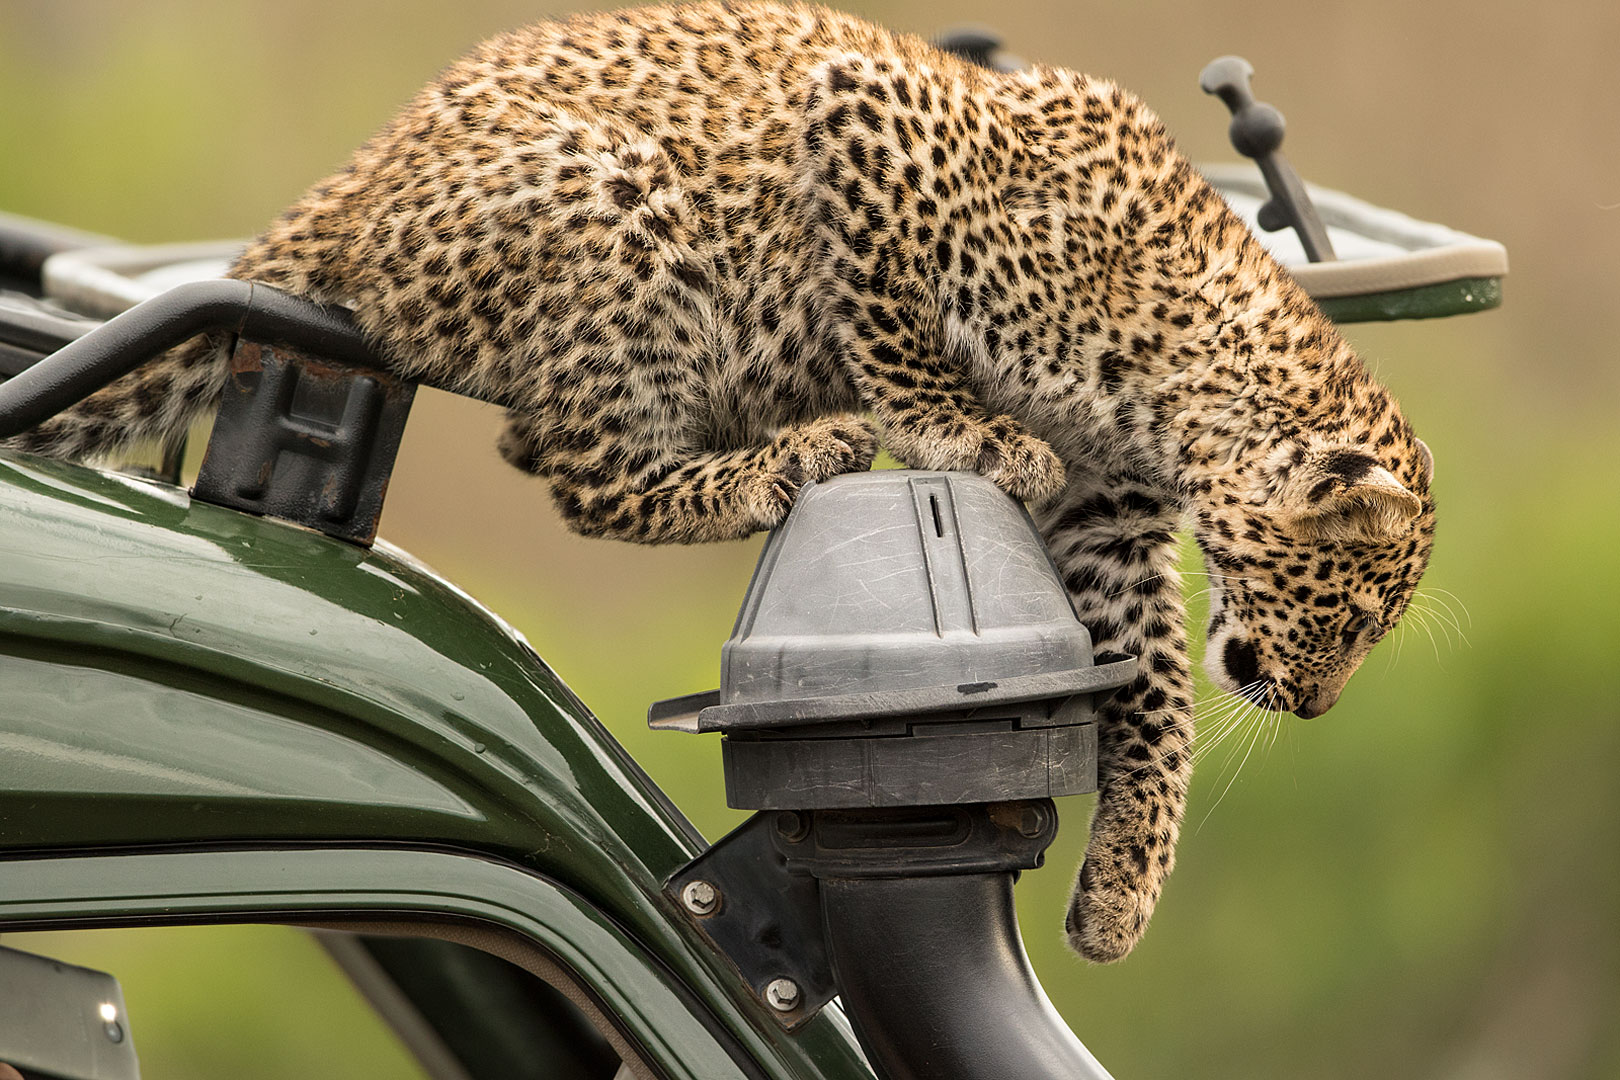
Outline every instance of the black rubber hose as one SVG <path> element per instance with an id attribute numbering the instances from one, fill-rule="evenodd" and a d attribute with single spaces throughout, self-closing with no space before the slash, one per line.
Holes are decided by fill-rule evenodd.
<path id="1" fill-rule="evenodd" d="M 901 878 L 825 879 L 820 881 L 825 930 L 843 1006 L 879 1076 L 890 1080 L 1112 1080 L 1065 1023 L 1046 996 L 1028 962 L 1017 925 L 1010 872 Z"/>
<path id="2" fill-rule="evenodd" d="M 119 315 L 0 384 L 0 439 L 26 431 L 151 359 L 201 333 L 220 330 L 259 341 L 288 344 L 332 360 L 374 368 L 379 366 L 345 309 L 313 303 L 262 285 L 227 278 L 181 284 Z"/>

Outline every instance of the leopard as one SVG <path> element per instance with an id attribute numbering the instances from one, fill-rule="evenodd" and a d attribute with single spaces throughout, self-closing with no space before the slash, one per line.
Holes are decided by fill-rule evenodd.
<path id="1" fill-rule="evenodd" d="M 1431 556 L 1433 456 L 1346 340 L 1183 155 L 1149 106 L 1112 81 L 1054 65 L 993 72 L 924 41 L 824 7 L 764 0 L 701 1 L 561 18 L 496 36 L 447 68 L 332 176 L 316 184 L 249 245 L 227 274 L 346 309 L 393 373 L 507 405 L 499 454 L 545 481 L 566 525 L 581 534 L 650 544 L 732 540 L 779 525 L 805 486 L 869 467 L 879 446 L 913 469 L 977 471 L 1028 506 L 1098 654 L 1138 657 L 1135 679 L 1100 705 L 1097 803 L 1064 925 L 1070 946 L 1094 963 L 1123 959 L 1141 939 L 1173 868 L 1194 760 L 1194 682 L 1180 555 L 1182 534 L 1197 542 L 1211 587 L 1203 666 L 1218 691 L 1263 709 L 1315 718 L 1334 705 L 1351 674 L 1402 615 Z M 201 336 L 9 442 L 11 448 L 75 458 L 115 453 L 138 442 L 171 442 L 217 402 L 228 373 L 228 341 Z"/>

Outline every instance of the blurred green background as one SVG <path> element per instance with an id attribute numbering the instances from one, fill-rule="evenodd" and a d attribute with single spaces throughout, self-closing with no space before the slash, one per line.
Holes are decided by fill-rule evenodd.
<path id="1" fill-rule="evenodd" d="M 1309 724 L 1289 718 L 1274 746 L 1223 766 L 1219 752 L 1200 767 L 1178 867 L 1145 942 L 1123 965 L 1087 968 L 1061 946 L 1062 907 L 1083 846 L 1089 798 L 1060 804 L 1066 825 L 1043 870 L 1018 887 L 1028 948 L 1053 1001 L 1116 1077 L 1612 1078 L 1620 1075 L 1620 417 L 1616 290 L 1620 277 L 1620 8 L 1607 0 L 1544 4 L 1387 0 L 1318 7 L 1274 0 L 1073 5 L 1027 0 L 862 0 L 850 9 L 925 34 L 964 21 L 991 22 L 1022 55 L 1116 77 L 1157 107 L 1193 160 L 1229 160 L 1223 109 L 1195 87 L 1203 63 L 1239 51 L 1257 66 L 1256 91 L 1288 114 L 1290 158 L 1308 179 L 1506 243 L 1513 263 L 1503 310 L 1458 319 L 1349 329 L 1435 452 L 1442 524 L 1427 585 L 1454 608 L 1459 626 L 1411 627 L 1379 648 L 1332 714 Z M 438 68 L 487 34 L 556 12 L 507 0 L 237 3 L 185 0 L 0 0 L 0 208 L 149 242 L 248 235 L 327 172 Z M 491 446 L 497 418 L 485 407 L 424 392 L 411 422 L 382 530 L 512 620 L 712 839 L 742 817 L 723 807 L 716 743 L 644 730 L 648 701 L 709 687 L 758 543 L 646 550 L 565 535 L 540 484 L 501 465 Z M 339 1030 L 360 1008 L 312 944 L 287 930 L 261 929 L 58 935 L 32 946 L 121 974 L 149 1076 L 159 1079 L 408 1075 L 379 1034 Z M 257 1014 L 210 987 L 247 976 L 259 998 Z"/>

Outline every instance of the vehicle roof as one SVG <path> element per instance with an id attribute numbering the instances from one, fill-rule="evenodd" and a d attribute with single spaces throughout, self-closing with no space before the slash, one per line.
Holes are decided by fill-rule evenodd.
<path id="1" fill-rule="evenodd" d="M 0 849 L 279 840 L 335 840 L 454 845 L 517 860 L 541 871 L 617 892 L 629 884 L 642 891 L 701 850 L 701 839 L 515 630 L 410 556 L 383 543 L 367 550 L 288 524 L 207 505 L 170 486 L 24 455 L 0 454 L 0 755 Z"/>
<path id="2" fill-rule="evenodd" d="M 221 859 L 247 848 L 385 848 L 469 852 L 540 875 L 591 905 L 650 952 L 736 1036 L 795 1076 L 868 1075 L 846 1023 L 829 1008 L 790 1036 L 662 892 L 662 883 L 706 846 L 702 838 L 514 629 L 409 555 L 384 543 L 365 549 L 297 526 L 209 505 L 172 486 L 21 454 L 0 452 L 0 857 L 219 852 Z"/>

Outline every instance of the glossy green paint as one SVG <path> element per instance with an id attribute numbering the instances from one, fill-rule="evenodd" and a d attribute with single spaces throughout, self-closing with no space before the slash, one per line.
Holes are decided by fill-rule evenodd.
<path id="1" fill-rule="evenodd" d="M 772 1076 L 869 1076 L 844 1026 L 831 1016 L 786 1036 L 660 892 L 660 882 L 702 848 L 701 839 L 582 705 L 511 628 L 409 556 L 380 544 L 370 552 L 291 525 L 203 504 L 170 487 L 20 455 L 0 454 L 0 853 L 13 857 L 112 848 L 214 849 L 231 846 L 437 846 L 505 861 L 563 884 L 618 925 L 680 980 Z M 121 887 L 112 880 L 84 898 L 81 915 L 90 915 Z"/>
<path id="2" fill-rule="evenodd" d="M 360 849 L 356 850 L 246 851 L 111 855 L 43 860 L 30 865 L 26 874 L 0 874 L 0 925 L 82 919 L 228 921 L 318 920 L 323 911 L 348 921 L 407 911 L 467 920 L 518 932 L 537 943 L 590 988 L 640 1050 L 674 1080 L 742 1080 L 745 1074 L 688 1008 L 674 980 L 616 926 L 578 896 L 511 865 L 442 852 Z M 88 903 L 110 880 L 119 882 L 118 891 Z"/>
<path id="3" fill-rule="evenodd" d="M 1323 313 L 1338 324 L 1444 317 L 1497 308 L 1502 304 L 1502 282 L 1499 276 L 1461 279 L 1429 285 L 1353 296 L 1321 298 L 1317 302 Z"/>

